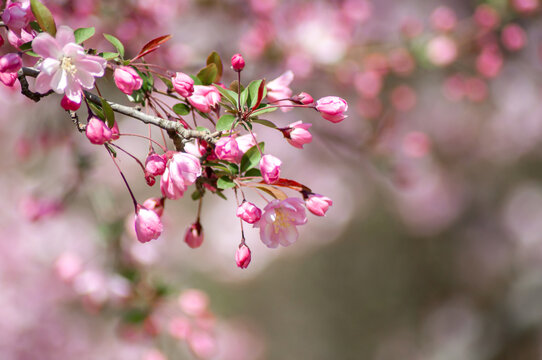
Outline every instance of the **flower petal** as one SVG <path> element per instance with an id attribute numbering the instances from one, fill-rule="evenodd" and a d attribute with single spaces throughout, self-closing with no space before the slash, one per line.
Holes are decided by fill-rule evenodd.
<path id="1" fill-rule="evenodd" d="M 38 69 L 42 72 L 47 74 L 50 75 L 54 73 L 59 69 L 60 65 L 60 61 L 54 58 L 45 58 L 43 62 L 39 64 Z"/>
<path id="2" fill-rule="evenodd" d="M 81 86 L 87 89 L 92 89 L 94 85 L 94 81 L 95 81 L 94 77 L 88 72 L 87 71 L 78 69 L 78 70 L 74 76 L 75 80 L 78 81 Z"/>
<path id="3" fill-rule="evenodd" d="M 51 88 L 51 83 L 53 76 L 53 74 L 48 74 L 44 72 L 41 72 L 36 79 L 35 86 L 35 90 L 40 93 L 43 94 L 50 90 Z"/>
<path id="4" fill-rule="evenodd" d="M 74 31 L 69 27 L 67 26 L 61 26 L 57 29 L 56 38 L 57 42 L 61 48 L 62 47 L 63 47 L 69 43 L 75 43 Z"/>
<path id="5" fill-rule="evenodd" d="M 51 89 L 52 89 L 57 93 L 64 93 L 66 88 L 68 85 L 68 77 L 66 71 L 62 70 L 58 70 L 54 75 L 51 81 Z"/>
<path id="6" fill-rule="evenodd" d="M 85 56 L 84 49 L 83 47 L 74 43 L 67 43 L 62 49 L 64 55 L 73 59 L 79 59 Z"/>
<path id="7" fill-rule="evenodd" d="M 103 64 L 92 59 L 89 59 L 89 56 L 84 57 L 86 58 L 79 59 L 75 61 L 75 64 L 77 68 L 85 71 L 89 73 L 95 77 L 100 77 L 104 75 L 104 70 L 105 64 Z M 105 59 L 101 59 L 104 60 L 105 62 Z M 95 58 L 94 55 L 93 58 Z"/>
<path id="8" fill-rule="evenodd" d="M 298 232 L 296 227 L 292 225 L 292 226 L 283 227 L 280 232 L 280 244 L 283 246 L 288 246 L 294 243 L 298 238 Z"/>
<path id="9" fill-rule="evenodd" d="M 59 59 L 62 55 L 62 51 L 56 40 L 48 33 L 39 33 L 36 37 L 32 42 L 32 48 L 34 52 L 41 56 L 45 58 L 52 58 Z"/>

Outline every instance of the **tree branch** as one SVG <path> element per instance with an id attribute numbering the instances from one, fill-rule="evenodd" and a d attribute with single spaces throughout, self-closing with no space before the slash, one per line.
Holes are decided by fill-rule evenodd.
<path id="1" fill-rule="evenodd" d="M 179 135 L 182 139 L 193 139 L 195 138 L 203 140 L 211 144 L 215 143 L 220 132 L 211 133 L 204 131 L 185 129 L 181 123 L 146 114 L 132 107 L 126 106 L 108 101 L 114 111 L 141 121 L 145 123 L 157 126 L 169 132 L 173 131 Z M 40 74 L 39 70 L 29 67 L 23 67 L 19 72 L 19 81 L 21 82 L 22 94 L 37 102 L 42 98 L 52 93 L 52 90 L 45 94 L 34 93 L 29 90 L 26 76 L 36 77 Z M 101 107 L 101 98 L 91 92 L 84 90 L 84 94 L 87 100 Z"/>

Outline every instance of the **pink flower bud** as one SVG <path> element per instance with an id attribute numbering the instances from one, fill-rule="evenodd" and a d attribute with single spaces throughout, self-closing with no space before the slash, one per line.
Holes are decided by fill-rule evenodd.
<path id="1" fill-rule="evenodd" d="M 142 79 L 134 68 L 127 66 L 120 66 L 115 69 L 114 74 L 114 80 L 117 87 L 124 93 L 130 96 L 134 91 L 138 90 L 142 87 L 143 81 Z"/>
<path id="2" fill-rule="evenodd" d="M 244 244 L 242 244 L 237 250 L 235 256 L 236 263 L 238 267 L 242 269 L 246 269 L 250 263 L 251 261 L 251 252 L 249 248 Z"/>
<path id="3" fill-rule="evenodd" d="M 114 126 L 111 129 L 111 140 L 118 140 L 120 138 L 120 134 L 118 126 L 118 124 L 115 120 Z"/>
<path id="4" fill-rule="evenodd" d="M 160 217 L 162 216 L 164 209 L 164 204 L 165 198 L 160 198 L 154 197 L 148 199 L 143 202 L 142 206 L 145 208 L 153 211 Z"/>
<path id="5" fill-rule="evenodd" d="M 232 68 L 237 72 L 239 72 L 243 70 L 245 66 L 245 62 L 244 59 L 241 54 L 236 54 L 232 56 L 231 62 Z"/>
<path id="6" fill-rule="evenodd" d="M 29 1 L 26 3 L 21 3 L 13 2 L 7 6 L 2 15 L 2 19 L 7 26 L 12 30 L 19 31 L 24 28 L 29 24 L 31 16 L 30 7 L 30 3 Z"/>
<path id="7" fill-rule="evenodd" d="M 303 148 L 303 145 L 312 142 L 312 136 L 308 130 L 313 124 L 304 124 L 300 121 L 294 123 L 290 124 L 288 128 L 281 129 L 284 136 L 291 145 L 297 148 Z"/>
<path id="8" fill-rule="evenodd" d="M 203 234 L 203 230 L 201 224 L 197 221 L 194 223 L 187 229 L 184 240 L 189 247 L 194 249 L 200 247 L 202 243 L 204 238 Z"/>
<path id="9" fill-rule="evenodd" d="M 527 14 L 533 12 L 537 10 L 539 6 L 539 0 L 512 0 L 512 5 L 514 9 L 518 12 L 523 14 Z"/>
<path id="10" fill-rule="evenodd" d="M 260 220 L 262 212 L 259 208 L 252 203 L 247 201 L 243 201 L 243 202 L 238 208 L 236 213 L 237 217 L 241 218 L 241 219 L 250 224 L 253 224 Z"/>
<path id="11" fill-rule="evenodd" d="M 456 60 L 458 53 L 457 45 L 454 40 L 447 36 L 442 35 L 434 38 L 428 42 L 427 47 L 427 56 L 430 62 L 437 66 L 446 66 L 452 63 Z"/>
<path id="12" fill-rule="evenodd" d="M 328 96 L 318 100 L 316 105 L 316 109 L 321 113 L 323 118 L 334 123 L 337 123 L 343 120 L 347 117 L 344 113 L 348 110 L 348 106 L 347 102 L 343 99 L 339 97 L 333 96 Z"/>
<path id="13" fill-rule="evenodd" d="M 233 137 L 223 137 L 218 140 L 215 145 L 215 153 L 218 159 L 227 161 L 236 162 L 239 156 L 240 152 L 237 142 Z"/>
<path id="14" fill-rule="evenodd" d="M 135 218 L 135 229 L 138 241 L 145 243 L 151 240 L 156 239 L 160 236 L 163 230 L 163 226 L 161 222 L 160 217 L 153 211 L 145 208 L 138 204 L 137 210 L 137 214 Z"/>
<path id="15" fill-rule="evenodd" d="M 164 156 L 159 155 L 154 152 L 153 152 L 148 155 L 148 156 L 145 163 L 145 168 L 147 172 L 154 176 L 158 176 L 163 174 L 166 168 L 167 161 L 166 160 Z"/>
<path id="16" fill-rule="evenodd" d="M 17 73 L 1 73 L 0 71 L 0 82 L 9 87 L 13 87 L 17 79 Z"/>
<path id="17" fill-rule="evenodd" d="M 481 27 L 489 30 L 495 28 L 499 25 L 500 21 L 500 17 L 496 9 L 491 6 L 487 4 L 480 4 L 476 9 L 474 15 L 474 19 L 477 24 Z"/>
<path id="18" fill-rule="evenodd" d="M 267 184 L 272 184 L 276 182 L 280 179 L 280 167 L 282 163 L 279 159 L 272 155 L 264 155 L 261 159 L 259 164 L 261 173 L 264 180 Z"/>
<path id="19" fill-rule="evenodd" d="M 80 108 L 81 104 L 81 98 L 79 98 L 79 101 L 74 101 L 70 99 L 66 96 L 64 96 L 61 101 L 61 107 L 65 110 L 77 111 Z"/>
<path id="20" fill-rule="evenodd" d="M 156 180 L 154 176 L 146 171 L 145 172 L 145 178 L 147 185 L 152 187 L 156 182 Z"/>
<path id="21" fill-rule="evenodd" d="M 333 203 L 331 199 L 327 197 L 317 194 L 310 194 L 306 200 L 305 198 L 305 204 L 308 210 L 315 215 L 320 216 L 324 216 L 329 208 Z"/>
<path id="22" fill-rule="evenodd" d="M 519 25 L 515 24 L 509 24 L 503 28 L 501 35 L 502 42 L 505 48 L 511 51 L 516 51 L 521 50 L 525 46 L 526 40 L 526 35 L 524 30 Z"/>
<path id="23" fill-rule="evenodd" d="M 185 153 L 175 153 L 169 162 L 166 169 L 161 177 L 160 188 L 164 196 L 170 199 L 178 199 L 182 197 L 188 186 L 193 184 L 200 175 L 202 171 L 199 159 L 193 155 Z"/>
<path id="24" fill-rule="evenodd" d="M 171 79 L 173 84 L 174 89 L 177 93 L 183 97 L 189 97 L 193 94 L 194 90 L 194 80 L 188 75 L 181 72 L 177 72 L 175 77 Z"/>
<path id="25" fill-rule="evenodd" d="M 432 26 L 434 29 L 442 31 L 452 31 L 456 26 L 457 22 L 457 18 L 455 12 L 447 6 L 440 6 L 432 12 L 430 19 Z"/>
<path id="26" fill-rule="evenodd" d="M 90 142 L 97 145 L 102 145 L 106 142 L 110 140 L 112 135 L 111 130 L 106 124 L 97 117 L 93 116 L 89 120 L 86 127 L 86 135 Z"/>
<path id="27" fill-rule="evenodd" d="M 0 58 L 0 72 L 7 73 L 16 73 L 22 66 L 22 62 L 21 58 L 18 54 L 14 53 L 8 53 Z"/>
<path id="28" fill-rule="evenodd" d="M 309 94 L 305 92 L 302 92 L 298 95 L 297 95 L 299 98 L 299 100 L 302 104 L 307 105 L 312 104 L 314 101 L 313 97 Z"/>
<path id="29" fill-rule="evenodd" d="M 217 89 L 213 86 L 209 86 L 195 85 L 193 94 L 188 98 L 188 100 L 192 106 L 193 106 L 198 110 L 204 113 L 208 113 L 217 105 L 221 98 L 221 96 Z"/>
<path id="30" fill-rule="evenodd" d="M 2 36 L 0 34 L 0 47 L 3 46 L 4 42 L 4 40 Z"/>

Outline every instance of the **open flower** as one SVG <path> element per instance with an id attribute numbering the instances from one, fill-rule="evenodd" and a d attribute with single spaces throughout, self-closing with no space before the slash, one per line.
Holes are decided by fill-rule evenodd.
<path id="1" fill-rule="evenodd" d="M 135 229 L 138 241 L 144 243 L 159 237 L 163 230 L 163 226 L 159 217 L 156 212 L 153 211 L 139 205 L 137 207 L 137 213 L 135 219 Z"/>
<path id="2" fill-rule="evenodd" d="M 295 242 L 298 237 L 298 232 L 296 226 L 305 224 L 307 221 L 306 213 L 301 199 L 297 198 L 288 198 L 284 200 L 273 200 L 264 208 L 264 212 L 260 220 L 255 226 L 260 228 L 260 237 L 263 243 L 270 248 L 276 248 L 279 244 L 283 246 L 287 246 Z"/>
<path id="3" fill-rule="evenodd" d="M 181 198 L 189 185 L 192 185 L 201 174 L 202 170 L 199 159 L 193 155 L 179 152 L 174 154 L 171 160 L 169 161 L 161 179 L 160 187 L 163 195 L 170 199 L 177 199 Z"/>
<path id="4" fill-rule="evenodd" d="M 191 105 L 195 107 L 198 110 L 204 113 L 208 113 L 220 102 L 221 96 L 217 89 L 213 86 L 195 85 L 193 93 L 188 99 Z"/>
<path id="5" fill-rule="evenodd" d="M 292 71 L 288 70 L 277 78 L 271 81 L 266 85 L 267 91 L 267 99 L 273 103 L 277 102 L 277 104 L 282 105 L 291 105 L 292 103 L 287 100 L 283 100 L 292 97 L 292 91 L 289 87 L 290 83 L 294 80 L 294 75 Z M 291 108 L 284 107 L 280 110 L 285 111 L 291 110 Z"/>
<path id="6" fill-rule="evenodd" d="M 106 60 L 100 57 L 85 54 L 84 48 L 75 43 L 75 37 L 72 29 L 66 26 L 60 26 L 54 39 L 49 33 L 41 33 L 33 40 L 32 45 L 34 52 L 43 57 L 43 61 L 36 66 L 41 71 L 36 80 L 35 87 L 38 92 L 45 93 L 51 89 L 57 93 L 61 94 L 65 93 L 68 98 L 73 101 L 80 101 L 81 96 L 83 89 L 91 89 L 94 87 L 95 77 L 100 77 L 104 75 L 104 71 L 106 64 Z"/>

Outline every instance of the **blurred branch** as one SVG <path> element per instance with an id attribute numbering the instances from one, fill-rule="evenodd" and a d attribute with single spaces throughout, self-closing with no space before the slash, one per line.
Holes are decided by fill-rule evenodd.
<path id="1" fill-rule="evenodd" d="M 114 111 L 141 121 L 147 124 L 151 124 L 159 127 L 167 131 L 172 131 L 176 133 L 183 139 L 200 139 L 212 144 L 216 143 L 216 139 L 220 134 L 220 132 L 211 133 L 204 131 L 185 129 L 181 123 L 174 121 L 161 118 L 144 113 L 135 108 L 118 104 L 113 102 L 108 101 Z M 19 81 L 21 82 L 22 94 L 37 102 L 43 97 L 53 93 L 53 91 L 43 94 L 35 93 L 30 91 L 26 80 L 26 76 L 35 77 L 39 76 L 39 70 L 29 67 L 23 67 L 19 72 Z M 101 98 L 91 92 L 84 90 L 84 94 L 87 100 L 101 107 Z"/>

